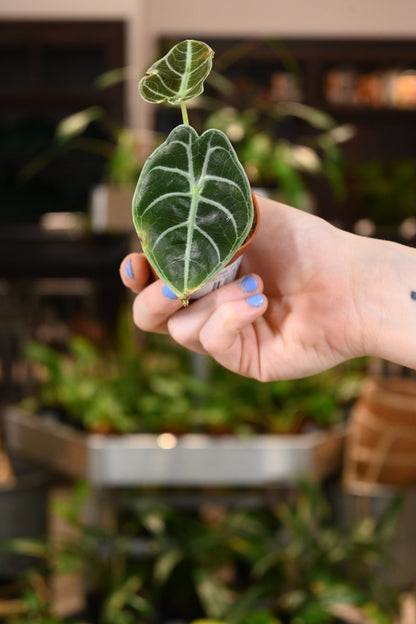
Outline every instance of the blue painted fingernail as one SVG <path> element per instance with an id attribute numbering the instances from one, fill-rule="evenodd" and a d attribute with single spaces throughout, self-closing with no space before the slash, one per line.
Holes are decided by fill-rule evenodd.
<path id="1" fill-rule="evenodd" d="M 127 276 L 131 279 L 133 279 L 134 275 L 133 275 L 131 259 L 129 258 L 126 264 L 126 272 Z"/>
<path id="2" fill-rule="evenodd" d="M 264 298 L 262 294 L 256 294 L 249 297 L 248 297 L 246 301 L 253 307 L 260 307 L 264 302 Z"/>
<path id="3" fill-rule="evenodd" d="M 258 287 L 256 279 L 252 276 L 250 275 L 243 278 L 240 283 L 240 287 L 243 291 L 247 292 L 251 292 L 255 291 Z"/>
<path id="4" fill-rule="evenodd" d="M 175 294 L 168 286 L 164 285 L 162 289 L 164 296 L 171 300 L 173 300 L 177 299 L 177 296 Z"/>

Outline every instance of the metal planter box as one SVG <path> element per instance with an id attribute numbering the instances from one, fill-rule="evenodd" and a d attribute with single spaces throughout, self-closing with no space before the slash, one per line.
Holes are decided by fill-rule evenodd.
<path id="1" fill-rule="evenodd" d="M 333 429 L 327 432 L 319 431 L 304 434 L 286 435 L 256 435 L 249 437 L 238 437 L 230 435 L 217 437 L 201 434 L 188 434 L 177 437 L 167 434 L 134 434 L 111 436 L 95 434 L 85 434 L 55 420 L 25 412 L 15 407 L 8 407 L 5 412 L 5 426 L 8 447 L 14 452 L 29 459 L 42 462 L 49 467 L 70 477 L 87 479 L 98 487 L 151 486 L 192 487 L 205 485 L 228 486 L 264 486 L 276 484 L 290 484 L 302 475 L 309 474 L 321 479 L 333 473 L 340 466 L 345 432 L 343 427 Z"/>

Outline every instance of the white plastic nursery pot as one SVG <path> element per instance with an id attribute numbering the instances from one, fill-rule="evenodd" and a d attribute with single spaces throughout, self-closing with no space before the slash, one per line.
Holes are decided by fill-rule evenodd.
<path id="1" fill-rule="evenodd" d="M 198 299 L 204 296 L 210 292 L 232 281 L 236 278 L 243 256 L 251 244 L 257 232 L 260 222 L 260 212 L 256 195 L 252 192 L 252 197 L 254 209 L 254 215 L 252 227 L 244 243 L 242 244 L 228 264 L 220 271 L 206 284 L 196 292 L 191 295 L 190 300 Z M 150 269 L 154 279 L 160 279 L 159 277 L 149 262 Z"/>

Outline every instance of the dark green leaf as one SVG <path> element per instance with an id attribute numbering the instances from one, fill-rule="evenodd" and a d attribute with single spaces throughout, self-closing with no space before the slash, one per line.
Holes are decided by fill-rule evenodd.
<path id="1" fill-rule="evenodd" d="M 231 144 L 224 133 L 214 129 L 206 131 L 200 137 L 191 126 L 181 125 L 174 129 L 163 144 L 156 149 L 146 162 L 139 179 L 133 199 L 133 220 L 145 254 L 159 277 L 184 301 L 205 284 L 227 264 L 248 235 L 253 222 L 253 204 L 248 180 Z"/>
<path id="2" fill-rule="evenodd" d="M 139 92 L 143 99 L 152 103 L 168 102 L 172 104 L 176 104 L 193 98 L 203 93 L 203 84 L 212 67 L 213 50 L 203 42 L 192 40 L 186 40 L 177 44 L 164 57 L 157 61 L 149 68 L 139 84 Z"/>

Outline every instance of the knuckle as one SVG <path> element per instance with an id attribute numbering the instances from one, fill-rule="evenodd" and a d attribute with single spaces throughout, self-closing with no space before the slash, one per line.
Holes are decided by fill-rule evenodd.
<path id="1" fill-rule="evenodd" d="M 147 288 L 146 288 L 136 296 L 133 302 L 133 318 L 136 326 L 145 331 L 153 331 L 160 323 L 161 319 L 165 318 L 165 314 L 161 313 L 157 305 L 157 302 L 152 292 Z"/>
<path id="2" fill-rule="evenodd" d="M 193 335 L 193 324 L 183 322 L 182 316 L 179 311 L 173 316 L 169 318 L 167 323 L 169 332 L 172 338 L 179 344 L 186 346 L 192 341 Z"/>
<path id="3" fill-rule="evenodd" d="M 139 295 L 134 298 L 132 309 L 133 309 L 133 319 L 136 326 L 140 329 L 144 331 L 148 331 L 150 329 L 150 325 L 147 319 L 149 318 L 148 315 L 144 314 L 143 311 L 142 299 L 143 299 L 142 295 Z"/>

